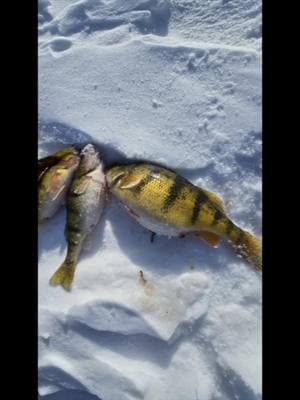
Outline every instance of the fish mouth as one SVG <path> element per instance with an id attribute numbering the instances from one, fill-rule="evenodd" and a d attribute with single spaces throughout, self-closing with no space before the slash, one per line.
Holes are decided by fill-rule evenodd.
<path id="1" fill-rule="evenodd" d="M 103 163 L 103 159 L 100 154 L 98 149 L 94 144 L 88 143 L 81 149 L 80 155 L 81 159 L 88 159 L 97 161 L 97 164 L 102 163 Z"/>
<path id="2" fill-rule="evenodd" d="M 94 155 L 98 152 L 97 151 L 94 145 L 90 143 L 86 145 L 82 148 L 81 153 L 82 156 L 87 156 Z"/>

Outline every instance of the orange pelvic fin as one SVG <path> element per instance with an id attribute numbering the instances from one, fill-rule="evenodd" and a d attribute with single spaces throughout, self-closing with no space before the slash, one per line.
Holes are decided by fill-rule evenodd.
<path id="1" fill-rule="evenodd" d="M 200 234 L 199 232 L 199 237 L 203 240 L 209 244 L 213 247 L 215 248 L 219 247 L 221 240 L 220 236 L 216 234 L 209 232 L 201 232 Z"/>

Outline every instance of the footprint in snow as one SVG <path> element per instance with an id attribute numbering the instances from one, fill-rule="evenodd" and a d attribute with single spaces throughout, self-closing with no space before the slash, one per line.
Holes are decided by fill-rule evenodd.
<path id="1" fill-rule="evenodd" d="M 56 38 L 56 39 L 51 41 L 49 45 L 50 45 L 51 49 L 56 52 L 60 52 L 64 51 L 68 49 L 72 46 L 72 41 L 68 39 L 62 38 Z"/>

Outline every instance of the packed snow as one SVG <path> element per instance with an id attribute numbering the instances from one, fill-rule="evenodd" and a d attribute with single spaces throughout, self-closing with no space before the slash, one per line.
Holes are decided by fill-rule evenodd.
<path id="1" fill-rule="evenodd" d="M 257 0 L 39 0 L 39 156 L 43 157 L 69 144 L 91 142 L 98 145 L 106 165 L 131 159 L 152 161 L 172 168 L 195 184 L 217 193 L 224 201 L 228 214 L 237 224 L 261 238 L 261 2 Z M 66 212 L 64 208 L 39 231 L 39 398 L 45 400 L 260 400 L 262 393 L 261 276 L 245 262 L 236 256 L 231 247 L 223 243 L 217 250 L 196 238 L 177 238 L 157 237 L 151 242 L 150 233 L 141 226 L 112 198 L 78 264 L 73 290 L 69 293 L 49 285 L 49 279 L 64 259 L 67 247 L 64 234 Z"/>

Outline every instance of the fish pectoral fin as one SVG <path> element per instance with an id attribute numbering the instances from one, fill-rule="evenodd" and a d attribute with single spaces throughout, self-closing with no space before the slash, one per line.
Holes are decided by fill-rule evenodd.
<path id="1" fill-rule="evenodd" d="M 220 236 L 216 234 L 211 232 L 206 232 L 200 232 L 198 235 L 200 238 L 215 248 L 219 247 L 221 241 L 221 237 Z"/>
<path id="2" fill-rule="evenodd" d="M 140 176 L 131 175 L 123 178 L 121 183 L 119 186 L 120 189 L 127 189 L 132 188 L 136 186 L 140 183 L 143 178 L 144 177 Z"/>
<path id="3" fill-rule="evenodd" d="M 80 195 L 84 193 L 85 193 L 86 190 L 92 177 L 88 176 L 85 176 L 80 179 L 81 180 L 75 181 L 73 182 L 71 191 L 72 191 L 73 194 Z"/>
<path id="4" fill-rule="evenodd" d="M 214 203 L 221 211 L 225 212 L 225 206 L 221 198 L 214 193 L 206 190 L 202 189 L 212 203 Z"/>

